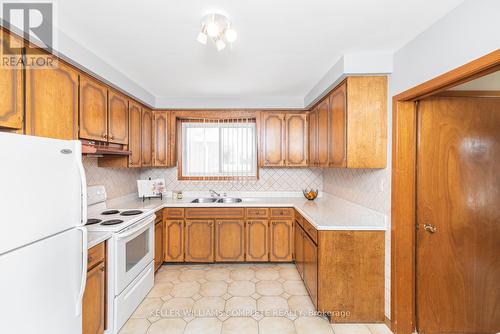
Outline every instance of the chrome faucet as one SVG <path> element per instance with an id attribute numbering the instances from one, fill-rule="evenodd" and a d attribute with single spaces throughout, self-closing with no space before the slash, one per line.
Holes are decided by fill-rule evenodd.
<path id="1" fill-rule="evenodd" d="M 211 197 L 221 197 L 221 194 L 211 189 L 209 189 L 209 194 L 210 192 Z"/>

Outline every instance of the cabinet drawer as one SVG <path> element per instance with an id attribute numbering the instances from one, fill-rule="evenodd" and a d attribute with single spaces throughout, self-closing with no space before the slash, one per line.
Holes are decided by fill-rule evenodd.
<path id="1" fill-rule="evenodd" d="M 184 216 L 184 209 L 182 208 L 165 208 L 163 212 L 163 216 L 167 218 L 183 218 Z"/>
<path id="2" fill-rule="evenodd" d="M 105 259 L 105 242 L 103 242 L 93 247 L 88 250 L 88 262 L 87 269 L 89 270 Z"/>
<path id="3" fill-rule="evenodd" d="M 265 208 L 247 208 L 246 211 L 246 217 L 251 218 L 257 218 L 268 217 L 269 211 L 269 209 Z"/>
<path id="4" fill-rule="evenodd" d="M 317 235 L 318 233 L 315 227 L 305 219 L 303 217 L 302 219 L 302 226 L 303 228 L 313 241 L 317 244 Z"/>
<path id="5" fill-rule="evenodd" d="M 244 218 L 244 208 L 187 208 L 185 211 L 186 218 L 212 218 L 216 219 L 233 218 Z"/>
<path id="6" fill-rule="evenodd" d="M 294 216 L 294 209 L 292 208 L 271 208 L 270 211 L 270 216 L 276 218 L 293 218 Z"/>

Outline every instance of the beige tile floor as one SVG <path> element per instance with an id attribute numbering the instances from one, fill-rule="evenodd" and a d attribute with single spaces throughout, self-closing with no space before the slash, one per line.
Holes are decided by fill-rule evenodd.
<path id="1" fill-rule="evenodd" d="M 296 269 L 294 264 L 264 264 L 246 263 L 236 264 L 165 265 L 156 274 L 154 287 L 119 333 L 122 334 L 284 334 L 392 334 L 384 324 L 330 324 L 326 319 L 314 314 L 314 307 Z"/>

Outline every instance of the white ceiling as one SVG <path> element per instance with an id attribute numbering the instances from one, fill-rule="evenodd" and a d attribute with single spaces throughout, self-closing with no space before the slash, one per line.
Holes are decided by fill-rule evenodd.
<path id="1" fill-rule="evenodd" d="M 295 99 L 303 99 L 342 55 L 363 52 L 395 51 L 463 1 L 461 0 L 217 0 L 59 0 L 57 4 L 57 24 L 60 30 L 155 96 L 157 101 L 183 101 L 188 104 L 190 100 L 225 98 L 241 101 L 242 106 L 253 98 L 271 99 L 275 97 Z M 196 41 L 201 17 L 212 9 L 219 9 L 227 12 L 240 36 L 232 48 L 217 52 L 214 47 L 203 46 Z"/>

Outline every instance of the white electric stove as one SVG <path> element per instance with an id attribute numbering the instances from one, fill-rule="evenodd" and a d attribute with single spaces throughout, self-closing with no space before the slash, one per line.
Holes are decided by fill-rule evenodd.
<path id="1" fill-rule="evenodd" d="M 153 287 L 154 283 L 154 227 L 155 215 L 153 210 L 147 209 L 118 209 L 106 207 L 106 192 L 104 186 L 94 186 L 87 189 L 88 208 L 87 213 L 87 222 L 86 226 L 89 232 L 112 232 L 112 237 L 108 242 L 108 328 L 105 333 L 117 333 Z"/>

